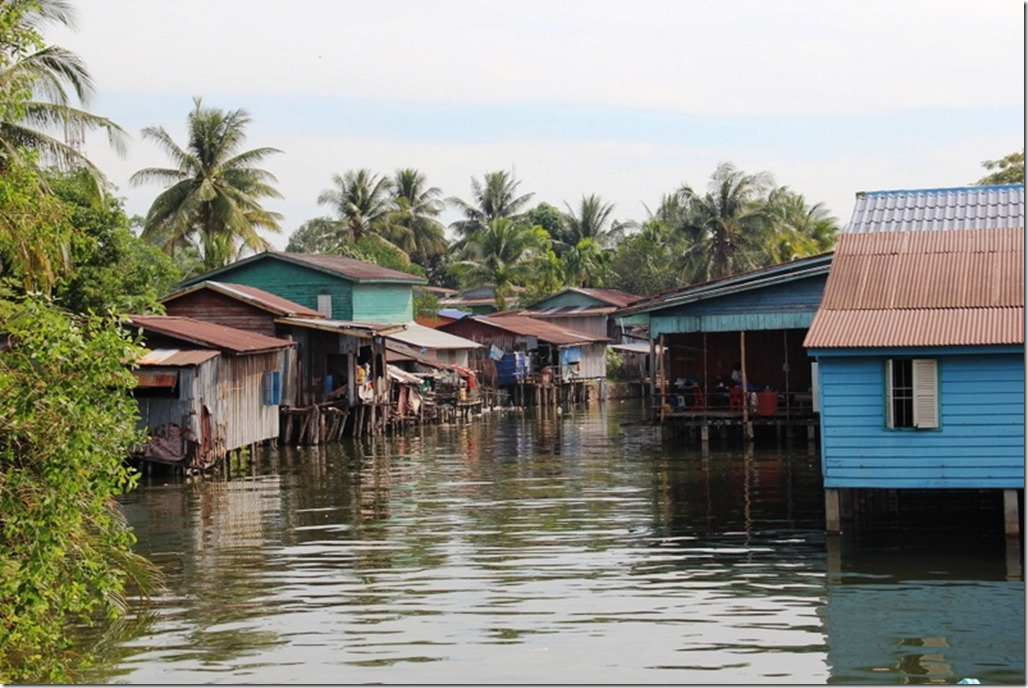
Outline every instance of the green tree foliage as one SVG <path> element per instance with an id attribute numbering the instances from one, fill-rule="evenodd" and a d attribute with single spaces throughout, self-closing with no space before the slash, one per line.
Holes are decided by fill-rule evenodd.
<path id="1" fill-rule="evenodd" d="M 550 237 L 544 229 L 520 224 L 511 219 L 502 217 L 493 219 L 468 238 L 464 258 L 454 264 L 452 269 L 456 272 L 465 288 L 488 285 L 494 287 L 497 310 L 507 310 L 507 300 L 513 295 L 515 286 L 524 286 L 529 280 L 538 277 L 538 270 L 546 264 L 550 250 Z"/>
<path id="2" fill-rule="evenodd" d="M 359 243 L 366 234 L 381 234 L 387 225 L 387 218 L 392 209 L 391 198 L 392 182 L 389 178 L 380 176 L 367 169 L 349 170 L 343 175 L 334 175 L 332 179 L 333 186 L 321 192 L 318 197 L 318 203 L 331 206 L 335 211 L 344 231 L 353 243 Z"/>
<path id="3" fill-rule="evenodd" d="M 577 212 L 568 205 L 564 225 L 564 232 L 554 237 L 565 249 L 574 247 L 584 240 L 591 240 L 598 246 L 602 248 L 608 247 L 612 240 L 612 230 L 610 223 L 614 205 L 605 202 L 598 196 L 594 194 L 589 196 L 583 196 Z"/>
<path id="4" fill-rule="evenodd" d="M 386 238 L 407 253 L 413 261 L 427 268 L 437 258 L 447 252 L 448 246 L 443 225 L 437 219 L 443 208 L 440 189 L 429 186 L 423 174 L 411 167 L 397 171 L 392 181 L 393 208 L 386 217 Z"/>
<path id="5" fill-rule="evenodd" d="M 44 192 L 41 178 L 35 170 L 14 161 L 0 176 L 0 276 L 17 282 L 25 292 L 50 294 L 60 278 L 70 270 L 72 232 L 66 207 L 55 197 Z"/>
<path id="6" fill-rule="evenodd" d="M 496 171 L 485 174 L 482 182 L 474 178 L 471 180 L 473 200 L 469 202 L 453 196 L 447 200 L 465 217 L 451 225 L 462 245 L 471 235 L 486 228 L 491 221 L 498 219 L 522 220 L 520 216 L 524 207 L 534 194 L 517 194 L 521 182 L 505 171 Z"/>
<path id="7" fill-rule="evenodd" d="M 764 264 L 775 264 L 830 251 L 834 246 L 837 237 L 838 223 L 820 203 L 809 205 L 803 196 L 784 187 L 773 189 L 768 197 L 769 217 L 773 229 L 769 233 Z"/>
<path id="8" fill-rule="evenodd" d="M 94 658 L 80 647 L 72 654 L 71 625 L 115 618 L 126 610 L 125 588 L 149 589 L 159 577 L 155 569 L 130 550 L 135 539 L 111 497 L 133 488 L 137 476 L 124 463 L 133 443 L 139 440 L 135 428 L 138 411 L 129 391 L 135 380 L 123 361 L 136 359 L 141 351 L 112 321 L 96 317 L 74 317 L 37 296 L 18 297 L 0 292 L 0 322 L 5 323 L 0 358 L 0 627 L 0 682 L 51 683 L 72 681 Z"/>
<path id="9" fill-rule="evenodd" d="M 566 215 L 553 205 L 543 202 L 523 214 L 524 222 L 530 225 L 539 226 L 546 230 L 555 241 L 559 241 L 566 234 Z"/>
<path id="10" fill-rule="evenodd" d="M 637 295 L 648 295 L 685 285 L 679 265 L 679 257 L 684 251 L 684 238 L 664 220 L 654 216 L 644 224 L 641 231 L 627 236 L 618 243 L 611 262 L 607 286 Z"/>
<path id="11" fill-rule="evenodd" d="M 47 175 L 47 184 L 52 193 L 64 202 L 72 232 L 72 273 L 59 282 L 54 298 L 71 312 L 92 312 L 141 313 L 164 312 L 158 297 L 171 290 L 181 278 L 180 271 L 169 257 L 132 234 L 121 201 L 111 196 L 97 197 L 87 175 L 82 169 L 67 173 L 51 172 Z"/>
<path id="12" fill-rule="evenodd" d="M 332 254 L 339 253 L 345 243 L 345 238 L 341 229 L 340 222 L 327 217 L 318 217 L 306 221 L 290 235 L 289 240 L 285 248 L 286 252 L 307 253 L 321 253 Z"/>
<path id="13" fill-rule="evenodd" d="M 687 248 L 683 256 L 682 266 L 688 283 L 701 282 L 754 268 L 762 263 L 771 225 L 766 197 L 772 184 L 768 173 L 746 174 L 729 163 L 723 163 L 713 173 L 705 193 L 700 192 L 687 185 L 680 189 L 683 213 L 679 230 L 685 235 Z"/>
<path id="14" fill-rule="evenodd" d="M 987 160 L 981 164 L 991 173 L 978 180 L 977 185 L 991 185 L 1025 183 L 1025 165 L 1024 150 L 1009 154 L 998 160 Z"/>
<path id="15" fill-rule="evenodd" d="M 0 6 L 0 170 L 14 164 L 21 166 L 55 166 L 61 169 L 84 168 L 98 192 L 103 193 L 108 183 L 101 171 L 64 138 L 80 138 L 88 131 L 105 130 L 112 145 L 119 154 L 124 152 L 127 138 L 124 131 L 109 119 L 92 114 L 86 110 L 94 91 L 92 79 L 85 65 L 74 52 L 46 43 L 39 29 L 52 24 L 74 27 L 74 7 L 64 0 L 5 0 Z"/>
<path id="16" fill-rule="evenodd" d="M 203 106 L 200 98 L 194 98 L 194 108 L 187 117 L 188 145 L 181 148 L 162 126 L 144 128 L 143 137 L 159 145 L 170 158 L 174 168 L 149 168 L 138 171 L 130 179 L 131 184 L 159 183 L 166 187 L 153 202 L 144 221 L 142 239 L 173 255 L 177 246 L 192 244 L 203 258 L 203 270 L 217 269 L 237 259 L 241 252 L 262 252 L 272 247 L 257 231 L 279 232 L 280 214 L 265 209 L 260 203 L 266 198 L 281 198 L 281 194 L 271 185 L 277 180 L 270 172 L 254 166 L 280 150 L 270 147 L 242 150 L 246 127 L 252 120 L 244 109 L 228 111 Z"/>

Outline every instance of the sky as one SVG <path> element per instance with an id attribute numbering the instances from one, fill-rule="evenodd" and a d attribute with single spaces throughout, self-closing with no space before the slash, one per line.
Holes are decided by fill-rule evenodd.
<path id="1" fill-rule="evenodd" d="M 859 191 L 951 187 L 972 183 L 987 173 L 981 164 L 1024 149 L 1025 4 L 1008 0 L 718 0 L 290 0 L 77 0 L 77 28 L 49 27 L 43 33 L 48 42 L 77 52 L 94 76 L 97 92 L 87 109 L 116 122 L 131 135 L 129 152 L 119 158 L 100 136 L 87 136 L 83 150 L 110 178 L 130 215 L 144 215 L 161 187 L 129 185 L 129 178 L 137 169 L 171 166 L 163 152 L 140 134 L 145 126 L 163 126 L 182 147 L 194 96 L 207 106 L 250 113 L 245 148 L 274 147 L 283 151 L 262 161 L 284 198 L 267 200 L 264 207 L 283 214 L 281 234 L 264 234 L 280 250 L 303 221 L 333 214 L 316 200 L 337 175 L 363 168 L 387 177 L 402 168 L 415 167 L 445 196 L 473 200 L 471 182 L 504 170 L 520 182 L 518 192 L 566 211 L 591 194 L 614 206 L 613 219 L 645 221 L 664 197 L 683 185 L 704 190 L 717 165 L 727 162 L 748 173 L 765 172 L 846 224 Z M 446 224 L 459 218 L 450 208 L 439 218 Z"/>

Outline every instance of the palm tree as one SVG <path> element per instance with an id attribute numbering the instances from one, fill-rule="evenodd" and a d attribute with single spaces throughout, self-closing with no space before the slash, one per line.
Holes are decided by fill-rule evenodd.
<path id="1" fill-rule="evenodd" d="M 386 218 L 393 209 L 390 194 L 392 190 L 392 182 L 387 178 L 379 176 L 366 169 L 348 171 L 342 176 L 337 174 L 332 177 L 333 187 L 322 191 L 317 198 L 317 203 L 333 206 L 346 231 L 354 243 L 359 242 L 365 234 L 379 234 L 386 224 Z"/>
<path id="2" fill-rule="evenodd" d="M 769 237 L 768 255 L 772 263 L 782 262 L 829 251 L 834 246 L 838 229 L 838 222 L 820 202 L 809 207 L 803 195 L 791 191 L 786 187 L 780 187 L 769 193 L 768 202 L 773 229 Z"/>
<path id="3" fill-rule="evenodd" d="M 606 247 L 612 237 L 612 230 L 606 226 L 613 211 L 613 204 L 603 202 L 599 196 L 594 194 L 589 196 L 582 196 L 580 208 L 577 214 L 570 205 L 566 204 L 568 211 L 565 215 L 564 235 L 556 238 L 567 247 L 574 247 L 583 240 L 589 239 L 595 242 L 599 248 Z"/>
<path id="4" fill-rule="evenodd" d="M 474 200 L 470 203 L 455 197 L 448 198 L 448 202 L 454 205 L 466 218 L 450 225 L 463 241 L 476 232 L 481 230 L 493 220 L 501 218 L 516 219 L 534 194 L 517 195 L 517 188 L 521 182 L 514 179 L 512 175 L 504 171 L 497 171 L 485 174 L 482 183 L 472 177 L 471 181 Z"/>
<path id="5" fill-rule="evenodd" d="M 463 260 L 456 262 L 451 268 L 458 274 L 465 288 L 481 286 L 493 286 L 497 309 L 502 311 L 507 309 L 507 298 L 514 294 L 514 286 L 522 286 L 535 275 L 536 271 L 546 259 L 550 241 L 550 235 L 541 228 L 519 224 L 508 218 L 493 218 L 479 231 L 468 237 Z"/>
<path id="6" fill-rule="evenodd" d="M 679 227 L 690 244 L 683 258 L 683 263 L 693 282 L 722 277 L 760 265 L 766 240 L 769 216 L 766 197 L 772 183 L 768 173 L 749 175 L 724 162 L 716 170 L 710 180 L 707 193 L 702 195 L 687 185 L 678 190 L 684 210 L 682 223 Z"/>
<path id="7" fill-rule="evenodd" d="M 566 251 L 563 257 L 566 285 L 574 287 L 594 287 L 603 286 L 608 271 L 613 262 L 614 254 L 612 250 L 603 248 L 595 238 L 587 237 L 580 240 Z"/>
<path id="8" fill-rule="evenodd" d="M 442 212 L 443 205 L 439 198 L 442 192 L 436 187 L 429 187 L 423 174 L 412 168 L 406 168 L 396 172 L 392 182 L 394 210 L 388 216 L 388 238 L 396 245 L 408 253 L 414 261 L 427 268 L 435 258 L 446 253 L 448 246 L 443 225 L 436 218 Z"/>
<path id="9" fill-rule="evenodd" d="M 98 194 L 102 195 L 107 185 L 104 175 L 73 145 L 62 138 L 81 137 L 86 131 L 105 130 L 110 143 L 120 155 L 124 153 L 127 137 L 124 131 L 109 119 L 92 114 L 85 110 L 94 91 L 93 81 L 84 63 L 75 53 L 60 47 L 46 45 L 38 29 L 48 24 L 59 24 L 73 29 L 75 17 L 72 5 L 65 0 L 5 0 L 0 6 L 0 22 L 5 40 L 0 45 L 0 172 L 15 163 L 33 166 L 51 165 L 63 170 L 79 167 L 88 170 Z M 25 151 L 33 151 L 39 156 L 35 159 L 25 157 Z M 82 107 L 73 106 L 73 97 Z"/>
<path id="10" fill-rule="evenodd" d="M 178 146 L 162 126 L 143 129 L 143 137 L 157 143 L 168 155 L 175 166 L 171 168 L 146 168 L 135 173 L 129 180 L 135 185 L 151 182 L 166 184 L 167 188 L 154 200 L 144 221 L 142 238 L 173 254 L 177 245 L 192 243 L 201 251 L 204 270 L 214 269 L 230 263 L 240 251 L 260 252 L 270 249 L 270 244 L 257 233 L 259 229 L 278 232 L 281 215 L 263 208 L 259 202 L 264 198 L 282 198 L 271 184 L 276 181 L 271 172 L 252 166 L 280 150 L 268 147 L 239 151 L 245 139 L 245 127 L 251 120 L 247 112 L 241 109 L 225 112 L 216 108 L 204 108 L 200 98 L 194 98 L 194 108 L 187 118 L 188 146 L 184 149 Z"/>

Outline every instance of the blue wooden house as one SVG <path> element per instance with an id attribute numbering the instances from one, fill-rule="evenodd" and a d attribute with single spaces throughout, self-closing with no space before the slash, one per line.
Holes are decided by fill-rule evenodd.
<path id="1" fill-rule="evenodd" d="M 278 252 L 264 252 L 236 262 L 224 267 L 184 281 L 180 286 L 185 287 L 207 280 L 252 286 L 317 311 L 328 319 L 374 323 L 405 323 L 413 318 L 413 289 L 427 282 L 424 278 L 343 256 Z"/>
<path id="2" fill-rule="evenodd" d="M 804 342 L 817 367 L 827 531 L 837 533 L 853 511 L 853 500 L 860 490 L 885 491 L 898 500 L 905 489 L 1002 490 L 1006 532 L 1015 535 L 1019 527 L 1019 501 L 1023 500 L 1025 451 L 1024 185 L 1006 185 L 962 188 L 858 193 L 852 222 L 839 239 L 821 305 Z"/>

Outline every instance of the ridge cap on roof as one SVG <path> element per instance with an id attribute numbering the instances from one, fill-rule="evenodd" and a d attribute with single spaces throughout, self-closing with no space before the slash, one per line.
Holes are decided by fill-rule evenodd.
<path id="1" fill-rule="evenodd" d="M 938 187 L 903 189 L 887 189 L 867 191 L 858 191 L 856 194 L 857 198 L 868 196 L 877 196 L 938 193 L 946 193 L 966 191 L 976 191 L 999 190 L 1003 189 L 1010 190 L 1021 188 L 1022 190 L 1026 186 L 1022 183 L 1012 183 L 1008 184 L 984 185 L 968 185 L 952 187 Z"/>

